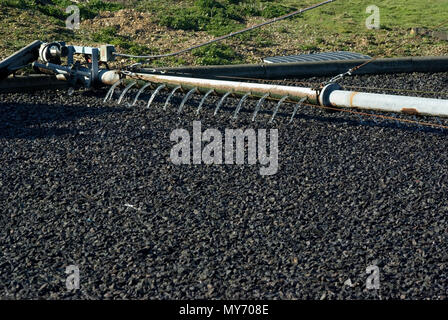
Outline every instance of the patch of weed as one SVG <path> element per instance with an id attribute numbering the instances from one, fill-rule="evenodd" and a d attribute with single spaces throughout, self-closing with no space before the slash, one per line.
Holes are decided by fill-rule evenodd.
<path id="1" fill-rule="evenodd" d="M 81 18 L 87 19 L 91 19 L 95 17 L 99 14 L 100 11 L 116 11 L 120 10 L 124 8 L 124 5 L 118 3 L 99 0 L 92 0 L 87 3 L 86 3 L 79 5 L 80 9 Z"/>
<path id="2" fill-rule="evenodd" d="M 115 46 L 119 47 L 125 50 L 129 53 L 133 55 L 143 55 L 147 54 L 150 50 L 149 48 L 145 46 L 138 43 L 134 42 L 127 37 L 117 34 L 117 27 L 107 27 L 92 34 L 92 40 L 98 43 L 107 44 L 111 44 Z"/>
<path id="3" fill-rule="evenodd" d="M 267 2 L 269 3 L 264 4 L 260 14 L 263 17 L 270 19 L 284 15 L 290 12 L 292 12 L 293 9 L 280 4 L 275 3 L 271 3 Z"/>
<path id="4" fill-rule="evenodd" d="M 163 25 L 175 29 L 202 31 L 206 31 L 211 34 L 217 36 L 232 32 L 240 28 L 245 19 L 245 12 L 240 10 L 241 6 L 236 4 L 231 1 L 220 2 L 215 0 L 196 0 L 193 6 L 187 7 L 177 7 L 168 14 L 159 16 L 159 22 Z"/>
<path id="5" fill-rule="evenodd" d="M 68 0 L 52 0 L 51 4 L 43 4 L 36 0 L 0 0 L 0 5 L 22 9 L 36 10 L 50 17 L 53 17 L 59 19 L 65 19 L 67 16 L 65 9 L 69 6 L 75 4 Z M 86 3 L 80 3 L 76 4 L 80 10 L 80 15 L 82 19 L 90 19 L 96 17 L 100 11 L 116 11 L 124 8 L 124 5 L 120 3 L 98 0 L 92 0 Z"/>
<path id="6" fill-rule="evenodd" d="M 196 49 L 193 51 L 193 55 L 198 58 L 196 58 L 195 62 L 200 65 L 220 65 L 236 63 L 241 63 L 239 55 L 229 46 L 222 44 L 213 44 L 208 46 Z"/>

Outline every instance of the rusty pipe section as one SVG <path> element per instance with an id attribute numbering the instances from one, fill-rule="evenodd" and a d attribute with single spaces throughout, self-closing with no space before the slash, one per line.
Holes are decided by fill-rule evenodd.
<path id="1" fill-rule="evenodd" d="M 196 87 L 198 92 L 205 94 L 212 89 L 218 94 L 221 95 L 230 92 L 236 96 L 243 96 L 249 93 L 251 97 L 263 97 L 266 93 L 272 98 L 276 98 L 280 99 L 285 96 L 289 96 L 289 99 L 295 101 L 299 101 L 303 98 L 307 98 L 310 103 L 318 103 L 318 95 L 316 91 L 310 88 L 275 85 L 241 82 L 205 79 L 186 77 L 170 76 L 150 74 L 132 73 L 127 73 L 127 77 L 151 82 L 153 83 L 164 84 L 169 88 L 173 88 L 177 86 L 181 86 L 183 90 L 190 90 Z"/>

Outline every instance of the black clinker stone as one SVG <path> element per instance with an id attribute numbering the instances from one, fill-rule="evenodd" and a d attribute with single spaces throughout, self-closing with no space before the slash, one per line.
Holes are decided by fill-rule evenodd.
<path id="1" fill-rule="evenodd" d="M 267 124 L 276 103 L 267 101 L 254 123 L 250 120 L 256 101 L 246 101 L 237 121 L 231 118 L 238 101 L 230 97 L 216 117 L 212 113 L 219 98 L 211 96 L 198 117 L 195 112 L 201 96 L 192 96 L 179 117 L 177 110 L 183 94 L 175 94 L 167 111 L 161 110 L 168 93 L 162 92 L 148 110 L 145 103 L 151 94 L 141 95 L 144 100 L 134 107 L 102 103 L 106 90 L 80 90 L 69 96 L 65 90 L 0 95 L 0 298 L 37 299 L 322 299 L 443 299 L 447 297 L 448 215 L 448 136 L 447 131 L 391 121 L 363 118 L 344 112 L 329 112 L 308 106 L 300 109 L 293 124 L 288 124 L 293 105 L 286 105 L 281 108 L 274 124 Z M 201 119 L 203 130 L 210 128 L 277 128 L 279 133 L 279 170 L 274 176 L 260 176 L 258 165 L 174 165 L 170 162 L 171 132 L 177 128 L 192 129 L 193 121 Z M 443 73 L 354 77 L 343 80 L 342 85 L 382 89 L 370 91 L 392 93 L 388 89 L 415 90 L 427 93 L 398 92 L 447 99 L 448 74 Z M 70 265 L 79 266 L 81 290 L 67 291 L 65 268 Z M 380 269 L 380 290 L 366 290 L 366 268 L 375 263 Z M 294 79 L 316 83 L 325 79 Z M 425 117 L 417 120 L 433 123 L 436 119 Z M 405 120 L 413 116 L 396 115 Z"/>

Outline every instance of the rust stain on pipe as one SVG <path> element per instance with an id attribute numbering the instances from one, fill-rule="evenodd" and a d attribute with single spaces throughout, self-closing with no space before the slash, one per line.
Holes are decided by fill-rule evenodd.
<path id="1" fill-rule="evenodd" d="M 418 115 L 419 113 L 417 109 L 413 108 L 403 108 L 402 107 L 401 112 L 409 115 Z"/>
<path id="2" fill-rule="evenodd" d="M 353 92 L 350 96 L 350 106 L 353 107 L 353 101 L 354 97 L 359 93 L 357 92 Z"/>

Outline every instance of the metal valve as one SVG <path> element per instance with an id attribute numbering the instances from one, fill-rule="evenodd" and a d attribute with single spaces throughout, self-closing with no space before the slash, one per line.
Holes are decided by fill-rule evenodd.
<path id="1" fill-rule="evenodd" d="M 60 64 L 61 62 L 61 58 L 67 56 L 69 51 L 64 42 L 53 42 L 49 43 L 44 43 L 40 46 L 39 53 L 39 57 L 42 62 Z"/>

